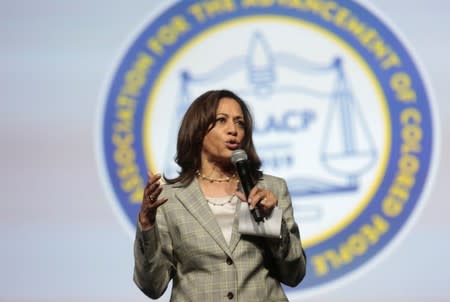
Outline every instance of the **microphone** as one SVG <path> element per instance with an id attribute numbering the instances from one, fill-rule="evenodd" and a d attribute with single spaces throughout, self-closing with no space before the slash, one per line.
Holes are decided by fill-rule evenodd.
<path id="1" fill-rule="evenodd" d="M 248 159 L 247 155 L 245 151 L 241 149 L 237 149 L 232 152 L 231 161 L 236 167 L 240 180 L 242 187 L 247 198 L 248 198 L 251 190 L 255 185 L 250 175 L 250 163 Z M 250 211 L 254 218 L 256 222 L 264 221 L 263 211 L 258 203 L 255 208 Z"/>

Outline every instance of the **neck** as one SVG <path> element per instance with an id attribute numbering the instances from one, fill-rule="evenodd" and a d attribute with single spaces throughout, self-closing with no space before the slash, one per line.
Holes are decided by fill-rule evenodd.
<path id="1" fill-rule="evenodd" d="M 231 163 L 231 161 L 226 165 L 220 162 L 206 159 L 202 159 L 201 167 L 196 171 L 197 175 L 200 179 L 212 182 L 230 182 L 231 179 L 236 178 L 236 173 L 234 167 Z"/>
<path id="2" fill-rule="evenodd" d="M 228 196 L 232 194 L 236 191 L 239 181 L 237 176 L 235 173 L 234 167 L 231 163 L 227 166 L 222 166 L 215 162 L 207 161 L 202 161 L 202 164 L 200 168 L 197 172 L 197 178 L 199 182 L 201 188 L 203 192 L 206 196 L 215 197 Z"/>
<path id="3" fill-rule="evenodd" d="M 199 185 L 205 195 L 211 197 L 216 197 L 229 196 L 235 193 L 238 189 L 239 181 L 236 176 L 228 176 L 221 178 L 213 178 L 204 176 L 198 171 L 197 177 Z"/>
<path id="4" fill-rule="evenodd" d="M 229 182 L 235 179 L 236 178 L 236 174 L 235 173 L 225 172 L 217 173 L 219 172 L 214 172 L 206 174 L 201 172 L 200 170 L 197 170 L 196 174 L 201 180 L 206 181 L 213 183 L 215 182 L 219 183 L 224 182 Z"/>

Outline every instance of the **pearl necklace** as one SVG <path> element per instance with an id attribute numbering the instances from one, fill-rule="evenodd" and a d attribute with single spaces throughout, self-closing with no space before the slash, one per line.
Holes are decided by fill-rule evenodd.
<path id="1" fill-rule="evenodd" d="M 226 201 L 222 203 L 217 203 L 213 202 L 206 198 L 207 202 L 212 205 L 215 206 L 223 206 L 227 204 L 231 204 L 233 199 L 236 195 L 237 194 L 233 193 L 230 198 Z"/>
<path id="2" fill-rule="evenodd" d="M 196 173 L 201 179 L 208 181 L 211 183 L 216 182 L 220 183 L 223 182 L 230 182 L 230 180 L 235 178 L 236 176 L 236 174 L 232 174 L 231 176 L 228 176 L 224 178 L 215 178 L 209 177 L 205 175 L 201 174 L 199 170 L 197 170 Z"/>

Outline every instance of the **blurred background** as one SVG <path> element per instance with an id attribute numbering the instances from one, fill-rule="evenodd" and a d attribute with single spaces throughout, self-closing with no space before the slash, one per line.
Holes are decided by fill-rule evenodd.
<path id="1" fill-rule="evenodd" d="M 0 301 L 148 301 L 132 282 L 133 261 L 131 237 L 119 220 L 103 187 L 96 155 L 96 132 L 99 106 L 105 102 L 102 98 L 113 71 L 131 40 L 159 6 L 159 1 L 137 0 L 132 2 L 95 0 L 63 1 L 47 0 L 35 1 L 0 1 L 0 96 L 1 100 L 0 139 L 1 180 L 0 227 Z M 441 138 L 439 164 L 424 209 L 406 236 L 385 258 L 363 275 L 337 288 L 320 292 L 313 296 L 304 297 L 301 301 L 450 301 L 450 265 L 447 258 L 450 254 L 450 210 L 448 182 L 450 175 L 450 145 L 447 139 L 450 135 L 450 106 L 448 101 L 450 70 L 450 2 L 442 0 L 378 0 L 370 2 L 395 33 L 399 33 L 420 65 L 428 81 L 430 92 L 439 113 Z M 166 294 L 160 301 L 169 300 Z"/>

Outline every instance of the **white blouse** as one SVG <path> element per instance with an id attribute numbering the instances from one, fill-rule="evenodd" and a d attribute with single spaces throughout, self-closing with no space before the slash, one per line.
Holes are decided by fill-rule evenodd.
<path id="1" fill-rule="evenodd" d="M 234 195 L 219 197 L 206 197 L 209 206 L 216 219 L 217 222 L 222 231 L 224 238 L 229 245 L 231 239 L 232 229 L 233 224 L 236 211 L 236 207 L 239 200 L 238 197 Z"/>

